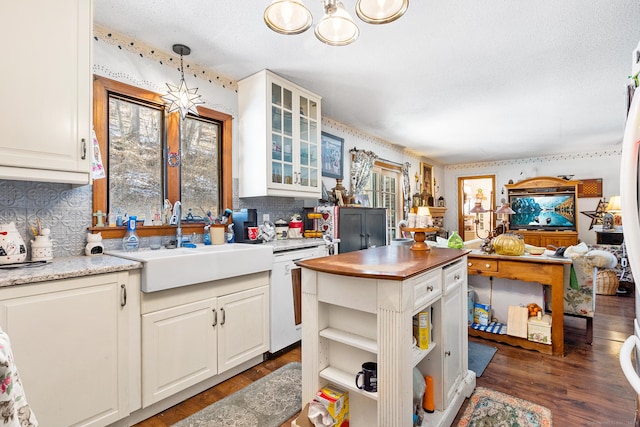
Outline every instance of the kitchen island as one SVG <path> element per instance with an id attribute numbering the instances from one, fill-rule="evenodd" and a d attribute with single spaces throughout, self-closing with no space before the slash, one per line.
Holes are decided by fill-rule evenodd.
<path id="1" fill-rule="evenodd" d="M 385 246 L 298 262 L 302 269 L 303 342 L 302 351 L 302 403 L 307 404 L 324 385 L 330 384 L 349 391 L 350 426 L 413 426 L 413 367 L 417 368 L 422 376 L 433 377 L 435 412 L 426 415 L 423 425 L 446 426 L 451 424 L 464 400 L 475 389 L 475 373 L 468 371 L 467 336 L 467 250 L 435 248 L 430 251 L 413 251 L 403 246 Z M 413 316 L 425 311 L 431 319 L 429 347 L 422 350 L 413 345 Z M 355 377 L 364 362 L 377 361 L 377 392 L 363 391 L 355 386 Z"/>

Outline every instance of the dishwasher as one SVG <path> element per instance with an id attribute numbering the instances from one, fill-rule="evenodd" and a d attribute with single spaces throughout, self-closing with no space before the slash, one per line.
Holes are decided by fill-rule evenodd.
<path id="1" fill-rule="evenodd" d="M 301 298 L 300 267 L 296 266 L 295 262 L 300 260 L 321 257 L 327 255 L 327 246 L 323 244 L 319 246 L 278 252 L 274 252 L 274 261 L 271 273 L 270 294 L 270 353 L 274 353 L 300 340 L 302 327 L 301 316 Z"/>

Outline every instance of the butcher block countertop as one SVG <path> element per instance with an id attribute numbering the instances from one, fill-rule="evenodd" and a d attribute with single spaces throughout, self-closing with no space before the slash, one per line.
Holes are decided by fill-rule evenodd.
<path id="1" fill-rule="evenodd" d="M 392 245 L 373 248 L 330 256 L 299 261 L 296 265 L 316 271 L 347 276 L 393 280 L 404 280 L 445 264 L 466 255 L 471 251 L 463 249 L 433 248 L 429 251 L 413 251 L 409 247 Z"/>

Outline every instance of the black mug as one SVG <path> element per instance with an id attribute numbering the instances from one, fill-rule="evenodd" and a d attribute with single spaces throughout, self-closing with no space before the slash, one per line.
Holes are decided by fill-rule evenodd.
<path id="1" fill-rule="evenodd" d="M 356 375 L 355 382 L 357 388 L 370 392 L 377 392 L 377 362 L 366 362 L 362 364 L 362 370 Z M 362 385 L 359 384 L 359 379 L 362 375 L 363 378 Z"/>

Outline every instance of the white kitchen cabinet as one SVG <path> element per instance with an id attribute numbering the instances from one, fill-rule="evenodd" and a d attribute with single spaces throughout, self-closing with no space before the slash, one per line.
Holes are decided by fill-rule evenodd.
<path id="1" fill-rule="evenodd" d="M 135 384 L 140 378 L 135 354 L 140 348 L 133 343 L 140 337 L 130 330 L 131 323 L 139 319 L 139 272 L 119 272 L 2 288 L 0 292 L 0 326 L 9 335 L 16 363 L 19 370 L 27 398 L 41 426 L 106 426 L 126 416 L 136 408 Z"/>
<path id="2" fill-rule="evenodd" d="M 422 273 L 400 280 L 387 280 L 372 273 L 367 265 L 362 267 L 369 277 L 353 277 L 353 270 L 346 275 L 329 273 L 321 258 L 315 265 L 313 260 L 302 262 L 303 306 L 304 312 L 302 357 L 303 371 L 303 405 L 309 401 L 323 385 L 332 384 L 349 392 L 350 425 L 354 427 L 377 425 L 407 427 L 412 426 L 413 400 L 413 367 L 417 367 L 423 375 L 431 375 L 434 380 L 434 397 L 436 412 L 427 415 L 423 425 L 436 426 L 447 426 L 452 423 L 465 398 L 469 396 L 475 387 L 475 374 L 467 369 L 466 345 L 466 300 L 462 298 L 462 285 L 466 283 L 466 256 L 449 259 L 439 259 L 441 264 L 431 267 L 426 264 Z M 412 317 L 423 310 L 431 314 L 430 348 L 423 350 L 412 347 Z M 363 362 L 378 362 L 378 391 L 374 393 L 362 391 L 355 386 L 355 377 Z M 386 270 L 384 261 L 380 270 Z M 341 258 L 335 258 L 339 265 Z"/>
<path id="3" fill-rule="evenodd" d="M 466 337 L 468 316 L 465 316 L 467 309 L 466 287 L 467 281 L 467 267 L 465 262 L 458 262 L 443 268 L 444 287 L 442 319 L 443 331 L 443 371 L 444 375 L 443 384 L 444 407 L 448 406 L 454 400 L 458 384 L 463 378 L 468 366 L 468 341 Z"/>
<path id="4" fill-rule="evenodd" d="M 238 82 L 240 161 L 239 197 L 272 196 L 282 196 L 321 199 L 321 97 L 298 86 L 267 70 L 263 70 Z"/>
<path id="5" fill-rule="evenodd" d="M 1 8 L 5 18 L 0 28 L 0 38 L 11 41 L 11 48 L 0 70 L 0 79 L 3 83 L 3 96 L 5 100 L 0 107 L 0 179 L 9 179 L 86 184 L 90 183 L 91 151 L 91 80 L 92 2 L 88 0 L 61 0 L 53 2 L 27 0 L 18 2 L 8 2 Z"/>
<path id="6" fill-rule="evenodd" d="M 142 403 L 145 408 L 192 386 L 224 372 L 268 351 L 269 345 L 269 273 L 256 274 L 156 292 L 142 294 Z"/>

